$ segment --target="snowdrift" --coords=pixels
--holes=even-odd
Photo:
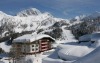
[[[89,34],[85,35],[84,35],[80,37],[79,36],[79,41],[87,41],[87,42],[91,40],[91,35]]]
[[[85,56],[81,58],[74,62],[72,63],[100,63],[100,45],[99,47],[94,50],[94,51],[89,54],[88,54]]]
[[[62,44],[58,46],[54,53],[47,57],[42,60],[43,63],[52,63],[50,62],[55,63],[91,63],[89,62],[94,63],[100,63],[99,59],[100,57],[100,45],[98,45],[100,42],[100,41],[96,41],[98,42],[92,43],[90,41],[89,45],[85,44],[87,45],[82,44],[84,45],[76,43],[77,44],[79,45],[67,45],[69,44],[65,45]]]
[[[75,46],[77,47],[66,49],[62,49],[58,51],[58,53],[59,57],[68,61],[76,60],[79,59],[79,58],[84,56],[89,53],[94,49],[90,48],[86,47],[88,46]]]

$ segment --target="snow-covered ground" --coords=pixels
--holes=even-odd
[[[0,53],[0,58],[3,58],[1,59],[0,59],[0,63],[6,63],[13,62],[7,59],[9,59],[8,54],[4,53],[2,53],[1,55]],[[5,42],[1,42],[0,44],[0,48],[1,48],[6,52],[10,52],[10,50],[11,46],[6,45]]]
[[[37,54],[36,58],[34,55],[29,55],[23,58],[20,58],[22,59],[15,61],[18,63],[42,63],[42,59],[50,55],[54,50],[46,52],[45,52],[41,54]],[[56,39],[57,45],[56,43],[52,45],[56,46],[55,47],[60,43],[65,43],[70,42],[74,40],[76,41],[73,35],[70,30],[65,30],[65,27],[62,27],[63,31],[62,35],[65,37],[62,37],[66,39],[62,41],[61,39],[61,41],[57,40]],[[0,47],[2,48],[7,52],[10,50],[11,46],[4,45],[6,44],[3,42],[0,44],[1,46]],[[2,59],[5,63],[6,63],[7,59],[6,61]],[[67,36],[67,40],[66,38]],[[52,60],[54,60],[53,58]],[[56,54],[55,53],[55,55],[56,55]],[[61,59],[61,61],[62,61],[62,60]]]
[[[81,43],[80,45],[77,43],[73,45],[66,44],[62,44],[58,46],[54,53],[47,57],[43,59],[43,63],[49,63],[53,62],[54,63],[65,63],[63,62],[67,63],[71,63],[77,60],[82,57],[83,57],[91,52],[97,48],[92,47],[93,44],[89,43],[85,45],[85,44],[82,45]]]
[[[65,27],[67,26],[62,26],[63,33],[62,34],[65,39],[64,43],[65,42],[73,42],[77,41],[71,31],[72,30],[66,30]]]
[[[64,29],[67,27],[65,26],[60,27],[62,28],[63,33],[62,34],[62,38],[58,40],[56,40],[57,45],[58,44],[63,43],[73,42],[77,42],[77,41],[71,31],[71,30]]]
[[[5,42],[1,42],[0,44],[0,48],[2,48],[5,52],[9,52],[11,47],[11,46],[6,45]]]
[[[99,41],[100,37],[100,34],[95,35],[93,34],[91,38],[89,34],[87,38],[87,35],[80,37],[79,41],[83,41],[84,42],[78,43],[77,41],[71,32],[71,30],[67,30],[66,27],[69,27],[67,26],[69,25],[63,25],[60,27],[63,32],[62,33],[62,38],[61,36],[58,40],[57,39],[55,44],[53,44],[53,46],[58,47],[54,50],[48,51],[38,54],[37,53],[35,58],[35,55],[28,55],[17,60],[16,61],[15,59],[16,63],[100,63],[100,59],[99,61],[100,55],[100,39]],[[50,32],[54,29],[53,28],[49,29],[49,27],[51,27],[57,22],[61,22],[59,23],[63,22],[70,25],[69,26],[70,26],[77,24],[82,23],[81,19],[80,19],[81,17],[76,16],[78,17],[74,18],[78,20],[72,23],[68,22],[70,21],[66,19],[55,18],[49,13],[48,12],[42,13],[38,10],[34,8],[31,9],[28,9],[18,13],[17,16],[14,16],[8,15],[5,13],[0,11],[0,26],[4,25],[6,23],[7,25],[11,24],[9,25],[14,25],[14,29],[13,30],[14,32],[18,32],[21,33],[23,31],[28,31],[35,30],[37,32],[38,29],[42,29],[45,30],[41,32],[41,34],[46,32]],[[0,63],[7,63],[11,62],[12,63],[12,60],[8,60],[9,58],[9,57],[5,55],[7,54],[0,54],[0,59],[1,57],[3,58],[1,59],[0,60]],[[0,48],[2,48],[5,52],[9,52],[11,47],[12,46],[8,46],[4,43],[6,42],[1,42],[0,44]],[[3,30],[6,31],[2,33],[1,36],[4,37],[8,32],[7,30]],[[91,41],[96,41],[93,43],[89,42]],[[87,43],[85,42],[84,41],[88,41]]]
[[[14,62],[19,63],[42,63],[42,59],[48,56],[55,51],[54,50],[54,49],[51,50],[39,53],[35,55],[36,54],[32,55],[27,55],[18,59],[15,59]],[[9,54],[3,53],[1,54],[0,55],[0,59],[1,57],[0,62],[1,63],[10,63],[8,62],[13,63],[13,59],[12,58],[7,55]],[[5,51],[8,51],[10,49],[6,50],[5,48]],[[6,47],[5,44],[4,46]]]
[[[88,42],[84,42],[84,40],[88,38],[86,38],[88,36],[89,38],[88,34],[87,36],[85,34],[85,38],[84,38],[81,37],[83,41],[83,42],[80,43],[76,42],[72,42],[68,43],[60,44],[55,51],[56,52],[54,52],[49,56],[45,58],[44,57],[42,62],[45,63],[52,63],[50,62],[55,63],[100,63],[100,60],[97,58],[100,58],[100,38],[99,40],[100,37],[97,35],[100,35],[96,33],[94,34],[92,35],[92,39],[90,36],[89,40],[95,39],[94,42],[94,43],[90,41]],[[93,37],[95,35],[94,39]]]
[[[100,63],[100,46],[97,48],[92,52],[83,57],[82,57],[73,63]]]
[[[11,63],[9,62],[13,63],[12,60],[9,60],[9,57],[5,57],[1,59],[0,62],[1,63]]]
[[[73,39],[72,37],[69,37],[70,35],[68,34],[69,36],[68,36],[69,38],[68,39],[70,40],[68,41],[72,40],[72,42],[66,42],[62,44],[59,44],[56,49],[49,51],[44,52],[39,54],[36,54],[36,58],[35,55],[28,55],[25,57],[21,58],[17,60],[16,59],[16,63],[100,63],[100,59],[99,61],[100,55],[100,41],[97,37],[98,41],[97,39],[94,43],[90,42],[83,42],[79,43],[77,42],[73,42]],[[4,45],[6,44],[3,42],[1,44],[0,42],[0,47],[2,47],[5,51],[10,51],[9,50],[11,46]],[[1,59],[1,61],[0,59],[1,63],[5,62],[3,63],[8,63],[9,61],[9,60],[5,60],[5,59],[9,59],[5,57]],[[6,47],[8,47],[8,49],[6,50]],[[10,60],[11,63],[12,63],[12,60]]]
[[[42,58],[44,58],[48,56],[52,53],[53,53],[54,50],[49,50],[51,51],[48,51],[36,54],[37,55],[28,55],[17,60],[16,59],[16,63],[42,63]]]

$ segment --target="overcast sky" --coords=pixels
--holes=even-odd
[[[52,14],[53,16],[63,18],[69,18],[77,16],[77,15],[88,14],[92,13],[96,11],[100,11],[100,0],[0,0],[0,10],[7,13],[8,14],[10,14],[14,15],[18,12],[25,9],[32,8],[32,7],[35,8],[39,9],[41,12],[48,12]]]

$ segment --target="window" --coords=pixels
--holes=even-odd
[[[49,41],[48,39],[47,41]]]
[[[38,49],[39,48],[36,48],[36,52]]]
[[[34,47],[34,44],[31,46]]]
[[[38,44],[36,44],[36,47],[38,47]]]
[[[31,50],[34,51],[34,49]]]

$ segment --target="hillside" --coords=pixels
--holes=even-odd
[[[23,36],[23,33],[22,32],[27,32],[25,33],[26,35],[28,30],[29,32],[33,33],[41,33],[48,34],[54,38],[60,40],[58,39],[63,40],[67,39],[65,38],[64,38],[62,34],[64,30],[65,30],[67,29],[62,30],[62,28],[63,26],[68,27],[70,24],[69,20],[65,19],[57,18],[53,17],[50,13],[46,12],[43,13],[38,10],[39,9],[34,8],[31,8],[24,10],[20,12],[17,14],[15,15],[17,16],[8,15],[5,13],[1,11],[0,14],[0,31],[1,29],[0,33],[0,37],[2,37],[0,38],[8,36],[15,33],[22,33]]]
[[[81,36],[86,34],[90,34],[94,32],[100,31],[100,12],[96,12],[94,13],[89,15],[84,17],[85,18],[79,17],[77,17],[79,18],[75,20],[75,19],[70,21],[74,22],[72,23],[76,23],[69,27],[70,30],[72,30],[72,32],[77,39]]]
[[[37,58],[33,56],[26,56],[25,58],[21,58],[22,60],[20,61],[24,61],[28,63],[37,62],[37,61],[39,57],[39,62],[48,63],[67,63],[80,63],[82,60],[84,63],[88,63],[89,62],[94,63],[95,60],[99,60],[95,58],[99,57],[98,58],[100,57],[96,55],[94,58],[92,57],[96,54],[99,54],[99,49],[98,49],[100,45],[99,44],[99,40],[98,43],[90,43],[92,42],[84,43],[77,43],[79,42],[75,39],[77,38],[77,39],[81,36],[86,34],[90,34],[94,32],[100,31],[100,13],[98,12],[92,14],[88,16],[84,15],[80,16],[75,16],[77,17],[70,19],[72,20],[58,18],[54,17],[54,16],[47,12],[42,12],[35,8],[29,8],[31,9],[22,10],[22,11],[17,13],[16,16],[9,15],[1,11],[0,12],[0,43],[0,53],[9,52],[11,49],[12,40],[20,36],[27,34],[45,34],[49,35],[54,38],[55,38],[56,44],[54,44],[54,46],[58,45],[59,46],[56,49],[52,51],[44,52],[47,54],[39,54],[38,58]],[[93,59],[93,62],[92,61],[92,60],[88,60],[91,56],[92,58],[90,59]],[[5,61],[4,59],[1,60]],[[100,61],[97,61],[97,62],[98,63]],[[8,62],[7,59],[6,61]],[[57,44],[61,44],[59,45]],[[33,60],[34,57],[34,61]],[[43,62],[42,60],[43,58]],[[18,62],[20,62],[19,60]],[[44,58],[45,57],[47,58]]]

